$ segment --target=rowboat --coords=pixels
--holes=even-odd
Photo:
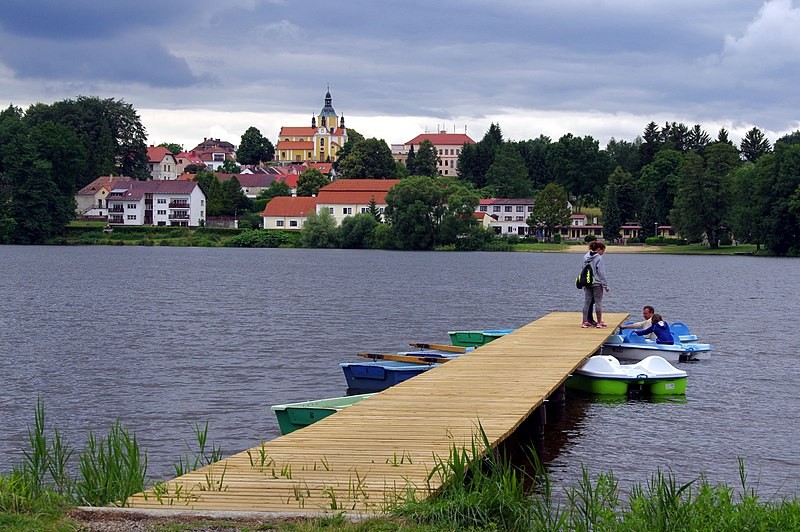
[[[514,331],[514,329],[496,329],[492,330],[476,330],[454,331],[448,331],[453,346],[475,347],[479,347]]]
[[[365,392],[378,392],[439,366],[441,363],[415,363],[391,360],[376,360],[371,362],[344,362],[339,364],[343,371],[349,389]]]
[[[599,355],[610,355],[627,361],[641,361],[650,356],[656,355],[662,357],[669,363],[710,359],[712,346],[708,344],[694,343],[682,343],[677,335],[673,331],[673,337],[675,341],[674,345],[660,344],[638,335],[629,333],[621,335],[617,334],[611,335],[599,350]]]
[[[605,395],[680,395],[685,394],[687,373],[674,367],[661,356],[650,356],[635,364],[621,364],[615,357],[606,355],[597,355],[591,357],[566,380],[566,388],[589,393]]]
[[[302,428],[342,410],[362,400],[375,395],[373,392],[365,394],[354,395],[279,405],[275,405],[271,407],[276,416],[281,434],[285,435]]]

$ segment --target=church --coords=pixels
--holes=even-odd
[[[332,162],[336,160],[338,152],[347,140],[344,116],[339,118],[332,105],[332,99],[329,89],[325,96],[324,106],[316,117],[312,117],[310,127],[299,127],[283,126],[280,131],[275,155],[275,159],[280,163],[285,164],[309,162]]]

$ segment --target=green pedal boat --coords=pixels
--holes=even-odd
[[[683,395],[686,391],[687,372],[676,368],[660,356],[650,356],[634,364],[621,364],[615,357],[607,355],[597,355],[591,357],[566,380],[566,388],[588,393],[606,395]]]
[[[285,435],[314,423],[375,394],[369,393],[295,403],[280,405],[275,405],[271,407],[277,418],[281,434]]]

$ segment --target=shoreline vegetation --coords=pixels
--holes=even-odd
[[[301,231],[282,230],[240,229],[201,227],[197,228],[179,227],[125,226],[108,229],[104,222],[72,222],[61,237],[51,239],[48,243],[52,245],[100,245],[190,247],[255,247],[292,248],[303,247]],[[607,244],[610,253],[648,253],[726,255],[745,255],[764,254],[764,250],[758,250],[753,244],[721,245],[716,249],[700,244],[677,245],[673,242],[663,241],[656,244]],[[585,253],[588,243],[584,242],[554,243],[531,243],[521,239],[504,237],[497,239],[478,251],[545,252],[562,252]],[[446,246],[435,249],[439,251],[456,251],[456,246]]]
[[[646,481],[623,491],[612,472],[592,474],[583,466],[582,475],[573,485],[555,488],[532,448],[524,445],[515,453],[511,443],[492,450],[480,425],[470,444],[463,447],[452,446],[448,457],[440,458],[430,474],[441,478],[443,488],[429,499],[417,500],[413,489],[398,492],[380,515],[353,518],[346,507],[336,507],[330,516],[257,517],[252,514],[238,517],[210,517],[183,512],[170,514],[124,511],[126,497],[163,482],[152,483],[147,476],[147,459],[136,438],[117,420],[106,436],[90,435],[86,448],[76,453],[57,428],[47,428],[43,399],[39,398],[35,409],[34,426],[28,428],[28,447],[23,450],[23,460],[8,473],[0,471],[0,529],[53,531],[82,530],[94,531],[123,530],[328,530],[494,530],[591,531],[797,530],[800,525],[800,500],[797,496],[761,498],[749,481],[743,460],[738,458],[740,486],[714,484],[702,476],[687,482],[679,481],[675,473],[658,470]],[[223,458],[221,448],[207,444],[207,424],[194,426],[196,445],[193,456],[180,457],[175,469],[177,476]],[[523,451],[525,464],[513,463],[509,456]]]

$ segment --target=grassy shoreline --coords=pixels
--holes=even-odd
[[[109,232],[104,231],[106,225],[102,222],[73,222],[62,237],[50,242],[56,245],[91,245],[201,247],[299,247],[299,232],[286,230],[256,230],[215,228],[161,227],[138,226],[118,227]],[[699,244],[683,245],[622,245],[608,244],[609,253],[649,253],[705,255],[753,255],[756,251],[756,246],[749,244],[734,246],[724,246],[714,249]],[[508,251],[517,252],[558,252],[585,253],[588,244],[583,243],[556,244],[550,243],[513,243],[508,247]]]
[[[90,437],[86,448],[70,460],[73,453],[57,429],[46,429],[44,405],[40,398],[36,405],[34,426],[28,430],[29,447],[23,450],[24,461],[7,474],[0,473],[0,529],[53,531],[80,530],[291,530],[345,530],[349,531],[396,530],[492,530],[603,531],[788,530],[800,529],[800,499],[796,496],[763,500],[749,484],[743,460],[739,459],[740,486],[713,484],[702,476],[681,484],[672,471],[657,470],[648,480],[623,492],[612,472],[592,474],[584,466],[582,476],[574,484],[556,490],[532,448],[524,448],[530,468],[514,464],[505,445],[492,450],[481,427],[467,446],[452,446],[448,457],[439,458],[430,474],[442,480],[440,492],[419,501],[413,488],[396,493],[380,515],[351,517],[343,512],[331,515],[260,516],[222,514],[214,518],[185,511],[166,516],[163,512],[125,511],[126,498],[146,488],[146,454],[136,445],[136,436],[128,433],[117,421],[106,436]],[[175,474],[182,474],[222,458],[216,446],[206,446],[207,425],[194,427],[198,448],[192,460],[181,458]],[[91,506],[98,510],[86,511],[81,506]]]

